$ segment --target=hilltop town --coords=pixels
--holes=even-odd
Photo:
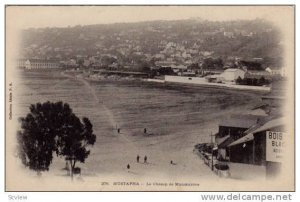
[[[211,69],[219,69],[231,67],[235,67],[236,60],[242,60],[247,63],[252,62],[252,70],[263,70],[269,67],[278,70],[282,64],[282,50],[279,31],[271,24],[263,20],[246,20],[222,22],[205,21],[198,19],[187,19],[189,20],[169,21],[159,21],[132,23],[122,23],[103,25],[92,25],[61,28],[35,28],[23,30],[22,34],[23,38],[20,53],[20,58],[33,59],[54,60],[59,62],[61,66],[68,67],[73,67],[77,66],[99,68],[108,68],[112,70],[121,70],[128,69],[136,71],[143,71],[146,67],[163,66],[189,67],[196,70],[200,67]]]

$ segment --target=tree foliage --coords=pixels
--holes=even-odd
[[[248,69],[246,70],[251,70],[264,71],[264,69],[261,63],[260,62],[250,61],[241,61],[239,62],[241,66],[244,66]]]
[[[236,79],[236,84],[243,85],[259,86],[267,85],[270,84],[270,81],[266,79],[263,76],[258,79],[256,78],[247,78],[241,79],[243,78],[239,77]]]
[[[242,84],[243,80],[240,76],[236,79],[236,83],[238,84]]]
[[[205,59],[204,60],[202,66],[205,69],[223,69],[224,63],[223,65],[223,60],[220,58],[215,59],[213,58],[207,58]]]
[[[83,118],[82,121],[72,112],[72,110],[68,104],[60,102],[53,103],[49,102],[42,103],[44,104],[39,103],[30,106],[30,113],[28,113],[26,117],[20,119],[21,123],[21,129],[17,134],[17,138],[19,146],[18,154],[21,159],[23,164],[33,170],[39,172],[48,170],[53,158],[53,152],[60,156],[64,156],[68,160],[72,159],[72,168],[74,168],[77,161],[84,162],[90,152],[87,148],[88,145],[92,145],[96,142],[96,137],[93,133],[93,127],[88,118]]]
[[[92,125],[88,118],[83,118],[83,124],[79,118],[72,114],[66,121],[63,126],[62,131],[58,137],[57,143],[58,149],[57,151],[58,155],[64,156],[66,160],[70,162],[71,170],[71,175],[73,178],[73,172],[77,161],[84,163],[86,158],[89,156],[90,152],[86,147],[89,145],[93,145],[96,141],[96,137],[93,133]]]

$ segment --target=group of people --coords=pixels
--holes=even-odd
[[[140,157],[138,154],[136,158],[137,162],[138,163],[139,163]],[[147,163],[147,156],[144,156],[144,163]]]
[[[121,132],[121,128],[117,127],[117,126],[116,124],[117,133],[120,134]],[[140,157],[138,154],[136,158],[137,163],[141,162],[140,161]],[[148,159],[146,155],[144,157],[144,164],[148,163],[147,162],[147,158]],[[147,128],[144,128],[144,134],[148,133],[147,132]],[[128,171],[130,168],[130,164],[128,164],[127,167]]]
[[[140,163],[140,157],[138,154],[136,158],[137,163]],[[148,158],[145,154],[144,159],[144,164],[147,164],[147,160]],[[118,134],[119,133],[121,132],[121,129],[116,126]],[[176,165],[173,161],[172,159],[170,162],[171,165]],[[147,134],[147,128],[144,128],[144,134]],[[130,167],[130,164],[127,164],[127,168],[129,171]]]
[[[137,163],[140,163],[140,157],[138,154],[136,158]],[[144,164],[148,163],[147,162],[147,157],[145,154],[144,159]],[[172,161],[174,160],[171,160],[170,163],[171,165],[175,165],[177,164]],[[128,164],[127,167],[128,171],[130,168],[130,164]]]
[[[138,154],[136,158],[137,163],[140,163],[140,157]],[[148,157],[145,155],[144,158],[144,164],[148,163],[147,162]],[[128,171],[130,168],[130,164],[128,164],[127,167]]]

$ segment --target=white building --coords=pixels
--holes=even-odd
[[[230,38],[234,38],[234,33],[232,32],[223,32],[224,36]]]
[[[265,71],[266,71],[273,75],[282,75],[280,76],[285,77],[286,75],[285,68],[284,67],[280,68],[273,68],[267,67]]]
[[[59,68],[59,61],[53,60],[34,59],[30,59],[26,60],[23,64],[23,67],[26,69],[52,69]]]
[[[245,75],[245,71],[240,69],[228,68],[230,69],[227,69],[219,76],[223,78],[225,82],[235,82],[235,81],[239,76],[242,79],[244,79]]]
[[[25,61],[25,69],[48,69],[59,68],[59,62],[54,60],[50,60],[36,59],[29,59]]]

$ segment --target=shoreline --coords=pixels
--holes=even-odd
[[[41,80],[45,84],[53,84],[52,80],[61,80],[48,96],[51,100],[54,94],[56,99],[61,99],[70,103],[76,103],[73,109],[82,116],[88,116],[94,125],[93,129],[97,137],[97,142],[91,150],[91,154],[84,164],[79,164],[82,169],[83,180],[89,181],[118,174],[123,177],[142,179],[147,178],[167,178],[175,182],[180,182],[178,176],[205,181],[209,179],[219,179],[192,151],[195,144],[210,141],[210,132],[214,133],[217,129],[217,122],[225,117],[229,113],[243,112],[250,107],[250,100],[255,100],[258,93],[254,92],[239,91],[231,89],[209,88],[202,86],[170,84],[150,82],[139,80],[130,81],[126,80],[112,80],[108,79],[97,81],[83,77],[79,77],[61,72],[54,72],[50,74],[41,73]],[[54,159],[49,175],[63,176],[65,174],[61,169],[66,163],[61,159]],[[148,155],[148,164],[136,163],[136,154],[141,156]],[[144,136],[142,128],[147,128],[147,132],[162,135]],[[37,89],[37,95],[41,94],[46,97],[43,93],[49,90],[41,87]],[[121,127],[121,134],[117,133],[111,126],[117,124]],[[39,86],[41,82],[39,81],[29,82],[28,85]],[[69,93],[82,96],[66,97]],[[126,167],[130,163],[130,173]],[[44,75],[49,75],[50,79],[46,77],[44,81]],[[111,118],[106,112],[111,111]],[[170,165],[171,160],[177,165]],[[189,180],[182,183],[189,183],[193,180]],[[29,96],[29,101],[35,97]],[[111,125],[110,119],[115,120]],[[69,83],[62,83],[65,79]],[[40,76],[36,74],[33,79]],[[73,86],[74,82],[80,84]]]
[[[234,85],[227,86],[224,84],[215,85],[205,84],[184,83],[182,82],[171,82],[163,80],[155,79],[150,79],[152,80],[139,78],[131,79],[123,79],[123,77],[118,78],[120,79],[104,78],[98,79],[86,77],[76,77],[76,75],[71,75],[67,73],[61,71],[61,75],[66,76],[72,76],[72,78],[77,79],[81,78],[87,81],[96,83],[125,84],[133,84],[139,86],[141,86],[140,84],[145,84],[147,85],[142,85],[145,87],[152,87],[165,88],[177,90],[184,90],[188,89],[193,90],[210,89],[221,90],[225,90],[229,92],[244,93],[259,94],[263,94],[271,92],[273,90],[261,90],[246,88],[239,88],[229,87]],[[71,72],[74,73],[76,72]],[[243,86],[245,85],[240,85]],[[252,86],[255,87],[257,86]]]
[[[257,91],[271,92],[271,87],[261,86],[254,86],[244,85],[240,85],[229,83],[211,83],[206,81],[205,78],[195,77],[190,77],[172,76],[167,76],[169,75],[165,76],[165,82],[168,83],[176,83],[194,85],[215,87],[240,90]]]

